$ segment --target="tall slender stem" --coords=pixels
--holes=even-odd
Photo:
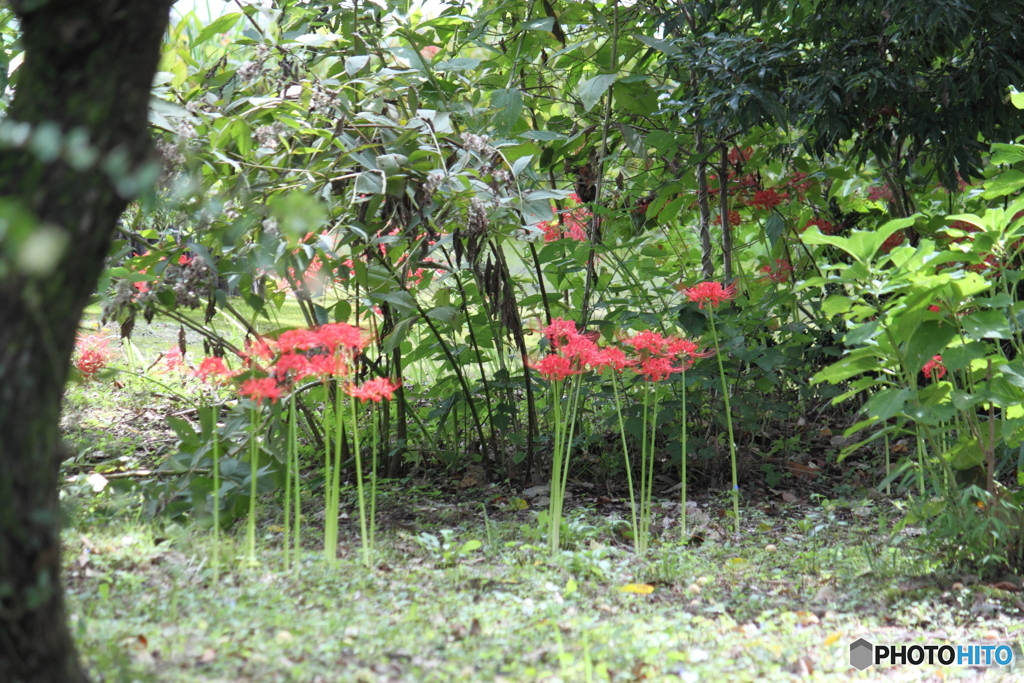
[[[620,433],[623,449],[624,462],[629,490],[634,551],[639,554],[640,550],[639,541],[639,529],[637,515],[637,509],[631,470],[631,462],[629,456],[628,447],[622,414],[620,398],[617,379],[613,374],[613,387]]]
[[[355,464],[361,540],[361,552],[364,565],[369,568],[371,564],[371,560],[367,521],[361,454],[356,403],[354,398],[351,402],[351,413],[355,454]]]
[[[709,317],[711,324],[716,353],[716,357],[720,374],[727,422],[731,464],[733,509],[734,513],[734,527],[736,535],[740,533],[740,522],[738,500],[739,489],[738,485],[737,462],[734,434],[728,388],[722,360],[713,311],[709,311]]]

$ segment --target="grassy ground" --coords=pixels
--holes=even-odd
[[[625,507],[576,487],[567,533],[569,549],[551,557],[536,531],[535,510],[512,510],[513,493],[495,488],[440,492],[394,484],[382,497],[379,553],[371,570],[359,564],[353,500],[346,500],[341,559],[333,570],[325,565],[313,519],[300,567],[285,570],[272,503],[262,524],[260,567],[238,568],[239,541],[230,536],[220,547],[221,571],[215,572],[210,534],[192,528],[142,522],[127,515],[110,516],[116,499],[71,486],[64,494],[72,521],[66,535],[67,584],[72,621],[84,658],[101,681],[581,681],[992,680],[1020,680],[1021,670],[899,665],[858,673],[848,666],[848,644],[861,636],[875,643],[983,643],[1016,645],[1024,636],[1021,601],[1014,594],[961,576],[917,575],[928,563],[901,537],[889,544],[886,506],[868,508],[832,501],[748,507],[739,540],[727,534],[726,502],[705,495],[691,512],[703,542],[683,546],[673,539],[678,505],[666,500],[660,509],[664,540],[639,561],[618,532]],[[481,541],[479,549],[462,548],[470,540]]]

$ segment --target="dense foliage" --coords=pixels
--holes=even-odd
[[[484,480],[552,478],[547,538],[556,547],[566,477],[604,478],[637,492],[632,534],[640,551],[654,477],[731,485],[734,494],[755,481],[778,482],[787,445],[771,425],[814,422],[834,402],[845,411],[858,458],[883,458],[881,443],[910,443],[885,472],[913,496],[907,521],[932,520],[935,542],[961,560],[994,566],[1021,563],[1017,452],[1024,434],[1024,367],[1020,360],[1020,262],[1021,114],[1009,100],[1024,81],[1020,12],[1007,2],[912,2],[448,3],[428,18],[399,1],[329,5],[286,1],[246,5],[204,24],[191,14],[177,18],[167,39],[152,108],[163,172],[155,189],[125,215],[100,294],[105,319],[118,321],[130,368],[141,372],[149,363],[133,356],[131,338],[138,319],[172,319],[183,325],[172,382],[187,385],[189,372],[231,377],[205,390],[201,420],[171,419],[180,441],[162,468],[179,476],[157,478],[145,487],[150,511],[223,524],[248,514],[251,558],[256,497],[277,490],[291,501],[322,486],[329,509],[326,543],[330,560],[341,470],[357,472],[365,549],[373,546],[372,510],[361,484],[425,469],[481,467]],[[316,336],[340,324],[361,334],[338,366],[310,370],[305,364],[335,356],[338,341],[294,340],[301,330]],[[105,341],[84,341],[78,367],[83,378],[103,377]],[[300,328],[269,324],[292,304],[302,311]],[[186,347],[184,328],[200,333],[204,348]],[[360,393],[386,379],[386,395]]]

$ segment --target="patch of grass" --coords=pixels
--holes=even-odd
[[[786,681],[813,673],[814,680],[871,679],[897,670],[852,671],[847,665],[848,644],[862,635],[875,642],[1015,642],[1024,635],[1019,604],[1011,593],[978,585],[952,586],[952,576],[908,577],[928,562],[900,543],[893,548],[876,527],[845,523],[821,507],[791,508],[788,518],[768,518],[755,508],[744,512],[745,535],[739,540],[729,534],[729,521],[706,523],[701,546],[664,541],[640,561],[618,535],[618,515],[580,507],[567,516],[565,550],[552,559],[542,541],[524,541],[523,528],[536,526],[535,513],[487,505],[495,491],[475,504],[463,494],[443,500],[391,486],[383,496],[378,558],[370,572],[359,564],[357,532],[351,518],[343,532],[338,567],[328,570],[312,528],[300,568],[284,571],[277,518],[262,519],[262,567],[238,570],[231,560],[242,556],[241,543],[228,535],[220,554],[231,565],[214,580],[210,536],[191,527],[125,520],[98,526],[81,505],[66,535],[68,601],[80,649],[99,680],[182,681]],[[899,668],[899,680],[971,679],[980,670],[921,666]],[[1014,674],[992,669],[985,680],[1010,680]],[[706,498],[701,507],[713,513],[727,504]],[[800,522],[814,514],[816,533]]]

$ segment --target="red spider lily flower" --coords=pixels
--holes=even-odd
[[[290,378],[294,381],[300,381],[304,378],[315,373],[308,358],[302,354],[298,353],[287,353],[280,356],[272,369],[274,377],[280,382],[286,381]]]
[[[394,383],[389,378],[377,378],[365,382],[359,386],[352,384],[346,387],[346,394],[362,401],[371,401],[378,402],[391,399],[395,391],[399,388],[400,384]]]
[[[737,147],[730,148],[730,150],[728,155],[729,163],[735,166],[741,163],[748,161],[751,157],[753,153],[753,147],[748,147],[741,149]]]
[[[277,341],[277,346],[282,353],[288,353],[298,351],[305,351],[319,347],[322,343],[320,335],[311,330],[305,329],[289,330],[281,334]]]
[[[108,347],[110,339],[97,335],[85,335],[79,334],[76,340],[76,350],[77,356],[74,362],[75,367],[84,378],[91,379],[101,370],[105,367],[114,354]]]
[[[568,340],[567,343],[560,347],[560,353],[565,357],[569,359],[574,360],[580,365],[590,364],[599,352],[597,345],[588,336],[580,335],[576,335]]]
[[[668,377],[673,373],[681,372],[684,368],[673,365],[672,360],[666,357],[651,357],[640,361],[638,373],[650,381],[658,382]]]
[[[644,330],[623,342],[633,347],[639,353],[644,356],[651,355],[659,355],[663,353],[666,343],[666,339],[661,335],[650,330]]]
[[[541,376],[550,381],[558,381],[580,372],[573,369],[570,359],[558,355],[550,354],[545,356],[540,361],[530,366],[537,371]]]
[[[742,224],[742,216],[739,212],[731,209],[728,213],[728,222],[730,226],[736,226]],[[723,224],[722,217],[723,216],[719,215],[718,221],[721,226]]]
[[[332,351],[338,348],[347,348],[361,350],[368,346],[369,340],[365,338],[361,329],[345,323],[332,323],[321,326],[316,332],[323,346]]]
[[[542,334],[551,342],[552,347],[559,348],[563,346],[573,339],[580,336],[573,321],[555,317],[547,327],[542,330]]]
[[[312,357],[309,361],[307,368],[307,375],[313,375],[318,376],[324,379],[331,376],[347,376],[349,373],[349,362],[344,358],[334,354],[319,354]]]
[[[868,199],[871,201],[883,201],[887,202],[893,200],[893,193],[891,188],[886,184],[870,187],[868,191]]]
[[[629,360],[621,348],[615,347],[607,347],[600,350],[587,360],[588,365],[595,371],[600,372],[606,367],[611,367],[615,372],[620,372],[627,367],[634,365],[634,361]]]
[[[256,340],[247,339],[245,345],[245,349],[241,355],[246,361],[259,360],[269,360],[273,358],[275,353],[270,341],[259,336]]]
[[[226,367],[223,358],[217,357],[206,357],[200,364],[199,368],[194,371],[195,376],[204,381],[208,381],[211,377],[215,377],[225,380],[233,376],[235,373]]]
[[[161,372],[165,373],[184,370],[185,365],[183,356],[179,347],[175,346],[164,353],[164,367]]]
[[[669,357],[676,357],[680,358],[683,364],[683,370],[688,369],[692,366],[695,359],[702,358],[706,358],[715,354],[713,348],[703,352],[698,351],[698,346],[695,341],[680,337],[674,337],[667,340],[666,348],[666,352]]]
[[[272,377],[250,379],[243,382],[238,391],[241,396],[246,396],[259,403],[265,399],[273,403],[280,397],[281,391],[276,382]]]
[[[705,304],[710,304],[713,309],[722,303],[722,302],[732,300],[737,294],[735,283],[725,286],[718,282],[702,282],[690,288],[680,288],[680,290],[686,297],[689,301],[698,302],[699,308],[704,308]]]
[[[782,203],[789,198],[786,192],[779,193],[776,189],[767,189],[755,192],[754,197],[746,201],[747,205],[767,211],[772,209]]]
[[[776,259],[774,268],[770,265],[765,265],[758,270],[765,274],[764,279],[780,284],[788,282],[789,278],[793,271],[792,265],[785,259]]]
[[[946,373],[946,369],[942,364],[942,360],[941,355],[936,355],[923,366],[922,371],[925,375],[927,377],[933,380],[941,379]]]

